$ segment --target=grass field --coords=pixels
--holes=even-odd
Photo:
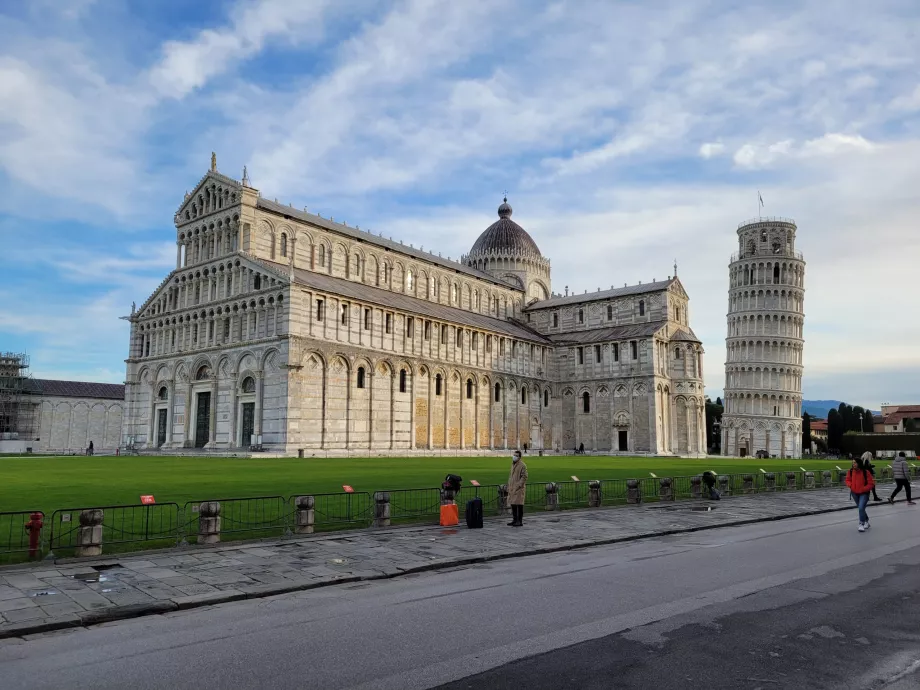
[[[323,459],[132,457],[58,457],[0,458],[0,512],[38,509],[48,513],[56,509],[138,504],[141,494],[154,494],[158,503],[222,498],[340,492],[344,483],[359,491],[437,487],[448,472],[462,475],[465,486],[472,478],[484,485],[507,482],[510,461],[510,457]],[[799,460],[680,459],[585,456],[525,457],[531,482],[566,481],[574,474],[582,480],[648,477],[651,471],[660,477],[692,476],[708,469],[727,474],[751,471],[821,470],[841,465],[841,461]]]

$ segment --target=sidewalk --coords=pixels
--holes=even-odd
[[[846,489],[825,489],[734,497],[717,502],[689,501],[609,508],[525,514],[525,527],[516,530],[506,526],[507,518],[487,521],[483,530],[422,526],[321,534],[273,541],[226,544],[212,547],[189,547],[83,560],[72,559],[0,568],[0,639],[250,598],[256,598],[341,583],[386,578],[411,573],[501,559],[799,516],[854,509]],[[875,504],[869,510],[909,510],[901,501],[895,506]]]

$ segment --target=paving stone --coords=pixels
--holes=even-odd
[[[21,596],[18,598],[0,601],[0,612],[5,614],[12,611],[21,609],[37,607],[35,601],[31,598]]]
[[[220,591],[215,587],[207,584],[201,583],[200,584],[179,586],[175,588],[177,589],[187,596],[201,595],[210,593],[214,593]]]
[[[41,608],[37,607],[33,607],[9,611],[5,611],[3,615],[9,623],[16,623],[29,620],[42,619],[46,617]]]
[[[46,617],[51,618],[84,611],[85,609],[75,602],[69,601],[70,602],[58,603],[51,605],[44,605],[40,606]]]

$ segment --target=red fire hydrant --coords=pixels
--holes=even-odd
[[[43,512],[33,512],[30,516],[30,520],[25,523],[25,530],[29,535],[29,558],[36,558],[39,552],[41,540],[41,533],[43,525]]]

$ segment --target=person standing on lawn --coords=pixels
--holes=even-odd
[[[520,451],[515,450],[512,457],[512,464],[509,476],[508,485],[508,503],[511,507],[512,513],[512,522],[508,523],[509,526],[518,527],[522,527],[523,512],[526,493],[526,483],[528,476],[527,468],[525,464],[522,460]]]
[[[863,532],[870,528],[866,507],[869,501],[870,495],[875,483],[872,475],[867,469],[863,458],[852,460],[852,465],[846,476],[846,484],[851,490],[851,495],[857,506],[859,522],[858,531]]]
[[[906,495],[908,505],[916,505],[912,500],[909,470],[905,452],[901,450],[896,458],[892,461],[893,477],[896,483],[896,487],[888,499],[888,503],[894,503],[894,497],[904,488]]]

